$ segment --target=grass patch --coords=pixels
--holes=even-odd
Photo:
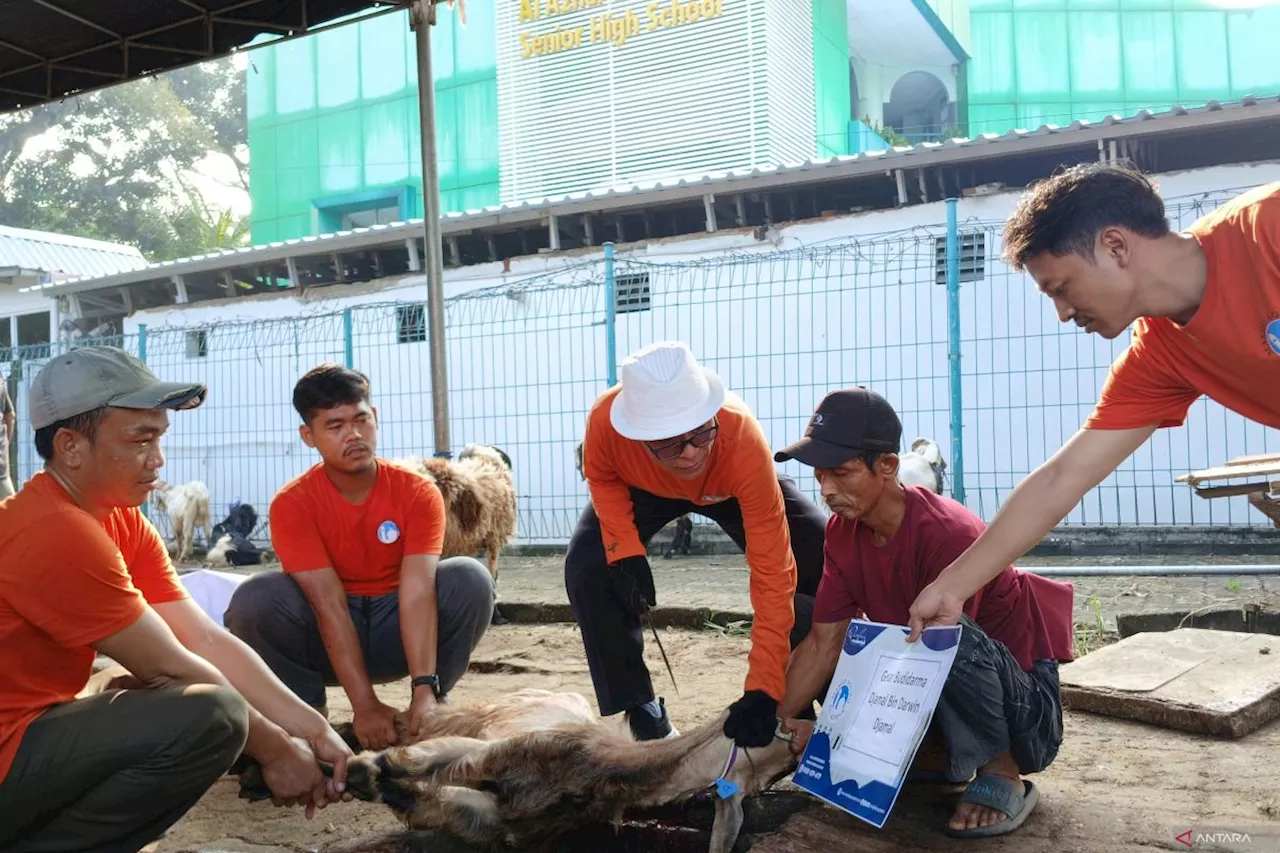
[[[718,614],[713,611],[704,611],[702,623],[704,630],[712,631],[726,637],[749,637],[752,625],[752,620],[743,618],[728,620],[717,618]]]
[[[1077,658],[1110,644],[1116,642],[1116,635],[1106,629],[1102,613],[1101,602],[1097,595],[1088,598],[1088,604],[1093,612],[1093,618],[1087,622],[1076,623],[1074,628],[1075,654]]]

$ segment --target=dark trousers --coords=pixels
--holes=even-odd
[[[134,853],[155,840],[183,816],[230,767],[243,748],[248,732],[248,711],[243,699],[231,689],[210,685],[153,689],[113,690],[52,707],[32,723],[23,737],[13,764],[0,786],[0,848],[9,853],[79,853]]]
[[[637,707],[655,698],[652,685],[643,657],[644,639],[640,620],[628,611],[612,588],[599,520],[591,504],[587,505],[571,538],[565,560],[565,585],[576,620],[579,624],[600,713],[606,716]],[[791,645],[793,649],[808,633],[811,623],[814,599],[822,573],[826,518],[822,510],[802,493],[790,476],[779,475],[798,577]],[[668,523],[686,513],[696,513],[713,520],[744,551],[747,545],[741,509],[737,499],[702,507],[685,500],[664,498],[636,489],[631,490],[635,522],[641,542],[645,544]]]
[[[1005,751],[1010,751],[1022,774],[1038,773],[1053,763],[1063,738],[1062,705],[1056,660],[1036,660],[1031,671],[1024,671],[1005,644],[988,636],[968,616],[962,617],[961,641],[949,675],[942,690],[929,735],[939,740],[947,755],[947,778],[953,782],[966,782],[975,771]]]
[[[339,685],[322,639],[314,611],[298,584],[287,573],[260,573],[241,583],[230,600],[224,619],[227,629],[254,649],[277,676],[303,701],[316,709],[326,706],[325,687]],[[486,568],[472,557],[455,557],[439,561],[436,572],[438,621],[436,673],[440,680],[441,695],[448,693],[467,670],[471,655],[490,624],[495,598],[494,584]],[[378,596],[347,596],[348,606],[371,683],[379,684],[407,677],[408,669],[402,638],[398,591]]]

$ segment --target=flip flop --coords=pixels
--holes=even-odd
[[[952,829],[948,823],[945,828],[946,835],[957,838],[975,838],[999,836],[1012,832],[1021,826],[1038,802],[1038,790],[1030,780],[1023,780],[1023,793],[1018,793],[1012,780],[995,774],[979,774],[977,778],[969,785],[961,796],[959,802],[974,804],[1002,812],[1007,816],[1005,820],[989,826],[958,830]]]

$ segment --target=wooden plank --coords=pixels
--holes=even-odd
[[[1174,482],[1183,482],[1193,486],[1203,482],[1211,480],[1280,473],[1280,457],[1274,459],[1234,465],[1230,464],[1188,473],[1176,477]]]
[[[1210,499],[1220,497],[1261,494],[1265,495],[1280,489],[1280,481],[1255,481],[1249,483],[1234,485],[1211,487],[1207,486],[1194,488],[1195,494],[1201,498]]]
[[[1237,457],[1225,463],[1228,466],[1233,466],[1257,462],[1276,461],[1280,460],[1280,453],[1271,453],[1267,454],[1259,454]]]
[[[1280,528],[1280,501],[1260,493],[1254,493],[1249,496],[1250,503],[1257,509],[1273,521],[1275,527]]]

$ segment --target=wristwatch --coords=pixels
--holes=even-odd
[[[439,698],[440,686],[438,675],[432,674],[414,677],[411,682],[411,688],[413,691],[422,686],[430,686],[436,698]]]

